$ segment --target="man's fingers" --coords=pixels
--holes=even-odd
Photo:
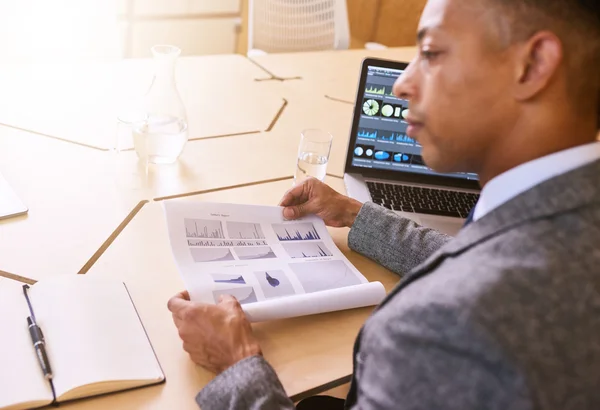
[[[304,202],[308,200],[307,191],[308,193],[307,186],[307,180],[301,184],[294,187],[288,191],[286,193],[278,205],[285,207],[295,205]]]
[[[226,294],[224,294],[220,296],[219,301],[219,305],[224,305],[235,306],[240,305],[238,301],[234,296]]]
[[[185,290],[176,294],[173,298],[179,298],[188,301],[190,301],[190,296],[188,291],[186,290]]]
[[[176,327],[178,328],[183,325],[183,321],[175,314],[173,313],[172,315],[173,321]]]
[[[291,206],[284,208],[283,215],[285,219],[292,220],[297,219],[310,214],[315,214],[319,212],[318,208],[317,210],[313,201],[309,201],[295,206]]]
[[[175,315],[179,316],[180,312],[191,304],[189,299],[189,295],[187,291],[183,291],[174,296],[168,301],[167,306],[169,310]]]
[[[290,206],[296,203],[297,199],[297,197],[290,191],[289,191],[284,194],[283,198],[279,201],[279,206]]]
[[[292,220],[297,219],[302,216],[301,215],[301,205],[297,206],[289,206],[283,209],[283,215],[286,220]]]

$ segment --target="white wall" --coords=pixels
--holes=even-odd
[[[25,62],[100,59],[112,59],[126,57],[151,57],[150,48],[156,44],[172,44],[182,48],[182,55],[227,54],[235,52],[240,20],[240,0],[0,0],[0,62]]]
[[[122,29],[125,56],[136,57],[150,57],[150,47],[156,44],[172,44],[182,48],[182,55],[224,54],[235,52],[237,34],[240,22],[240,0],[119,0],[121,3],[119,7],[120,14],[119,19]]]

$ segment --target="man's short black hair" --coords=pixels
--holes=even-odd
[[[557,35],[563,44],[564,57],[569,71],[569,85],[577,99],[591,100],[600,105],[600,0],[485,0],[494,8],[499,8],[501,15],[507,17],[504,26],[501,30],[504,40],[510,44],[527,39],[537,32],[544,30],[551,31]],[[599,108],[599,124],[600,122],[600,106]]]
[[[547,29],[555,32],[565,41],[568,34],[572,37],[580,36],[591,42],[600,42],[600,0],[488,0],[488,3],[501,8],[510,19],[511,23],[510,36],[513,41],[522,40],[540,30]]]

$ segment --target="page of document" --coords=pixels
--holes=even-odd
[[[27,213],[28,209],[18,197],[8,183],[0,172],[0,219],[7,218],[13,216],[21,215]]]
[[[32,287],[30,294],[39,324],[45,335],[48,354],[54,374],[54,383],[59,401],[63,401],[160,382],[164,377],[156,357],[125,286],[122,282],[81,275],[70,275],[41,281]]]
[[[283,217],[281,207],[274,207],[196,202],[171,200],[163,202],[173,255],[192,299],[206,303],[216,303],[221,295],[228,294],[235,296],[241,304],[250,320],[259,321],[374,305],[380,302],[386,294],[380,282],[370,283],[345,257],[332,240],[323,221],[313,215],[294,221],[286,221]]]
[[[0,409],[21,409],[37,407],[51,402],[53,398],[49,383],[44,379],[30,336],[27,323],[29,313],[22,289],[22,283],[6,279],[0,281]]]

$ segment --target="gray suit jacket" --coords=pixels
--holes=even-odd
[[[409,272],[367,321],[356,340],[352,386],[346,402],[346,407],[359,409],[548,410],[600,410],[600,161],[547,181],[516,197],[464,229],[452,240],[371,204],[365,204],[349,234],[349,243],[352,248],[399,273]],[[199,393],[197,400],[203,410],[220,409],[293,409],[273,370],[262,357],[253,357],[244,360],[222,373]]]

